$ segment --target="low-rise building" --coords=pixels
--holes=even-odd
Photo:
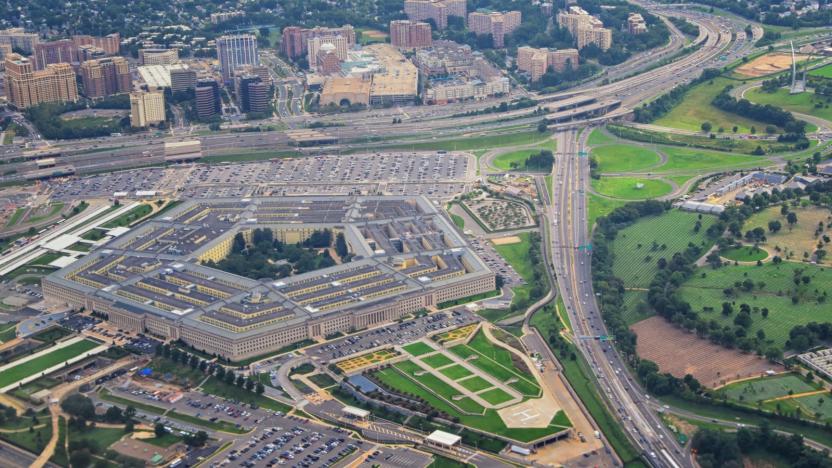
[[[171,65],[179,61],[178,50],[176,49],[139,49],[139,59],[141,65]]]

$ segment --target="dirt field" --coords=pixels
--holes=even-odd
[[[790,68],[792,61],[791,54],[781,53],[771,53],[759,57],[743,65],[736,69],[736,73],[750,77],[759,77],[777,73]],[[796,54],[795,57],[798,62],[807,59],[807,55]]]
[[[517,236],[507,236],[503,237],[491,239],[494,245],[506,245],[515,244],[523,241]]]
[[[630,328],[638,335],[637,350],[639,356],[656,362],[661,370],[680,378],[687,374],[691,374],[705,386],[712,387],[745,377],[758,376],[770,369],[779,372],[785,371],[783,367],[769,362],[752,354],[745,354],[737,350],[730,350],[709,342],[674,326],[661,317],[655,316],[637,323]]]

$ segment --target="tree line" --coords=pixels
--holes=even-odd
[[[755,453],[762,452],[778,456],[784,460],[788,460],[789,465],[795,468],[816,468],[832,466],[827,454],[813,449],[806,445],[802,436],[797,434],[789,435],[782,435],[774,432],[768,423],[764,422],[759,428],[740,427],[736,433],[731,433],[709,429],[698,430],[692,441],[692,447],[696,452],[697,463],[704,468],[738,468],[746,466],[742,457]]]

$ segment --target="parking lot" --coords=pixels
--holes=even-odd
[[[502,256],[498,254],[491,243],[486,240],[479,238],[472,238],[470,241],[471,246],[479,257],[485,262],[492,271],[503,277],[505,286],[511,288],[525,284],[525,282],[519,274],[514,270],[512,266],[508,264]]]
[[[432,458],[430,455],[410,449],[402,447],[384,447],[380,446],[375,448],[359,466],[362,468],[371,468],[375,466],[402,468],[422,468],[431,464]]]
[[[209,421],[223,420],[247,429],[254,429],[251,433],[238,435],[226,433],[218,433],[172,418],[150,414],[138,409],[140,416],[153,423],[160,422],[174,431],[194,432],[204,430],[214,437],[233,441],[233,445],[209,466],[216,467],[222,466],[263,467],[281,465],[300,467],[331,467],[335,461],[357,457],[361,451],[363,443],[350,437],[348,432],[342,429],[319,425],[306,419],[262,408],[253,408],[246,404],[192,391],[184,392],[182,398],[172,403],[157,401],[158,395],[133,387],[126,389],[121,388],[120,380],[107,385],[111,392],[119,397],[161,407]]]
[[[46,183],[54,199],[68,199],[112,197],[115,192],[155,191],[164,194],[179,186],[182,192],[174,195],[183,198],[233,197],[283,195],[373,193],[380,190],[396,194],[424,195],[444,198],[463,191],[466,183],[473,182],[475,177],[473,156],[465,153],[425,152],[418,153],[392,152],[387,153],[289,158],[234,164],[208,165],[184,165],[165,168],[148,168],[96,175],[88,177],[55,179]]]
[[[480,317],[464,308],[458,308],[451,311],[440,312],[400,323],[370,330],[338,339],[321,345],[306,349],[304,353],[323,364],[331,360],[340,359],[352,355],[362,353],[370,349],[383,346],[403,345],[432,333],[442,330],[457,327],[479,321]]]

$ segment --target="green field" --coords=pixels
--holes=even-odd
[[[571,424],[562,412],[557,412],[547,428],[523,429],[507,428],[497,412],[491,409],[484,410],[473,402],[467,399],[451,402],[447,396],[458,393],[433,376],[426,374],[417,377],[412,373],[421,369],[415,363],[401,362],[390,368],[375,372],[375,377],[385,385],[405,394],[415,394],[432,407],[453,417],[458,417],[461,424],[487,432],[521,441],[530,441],[563,429]],[[461,411],[459,407],[470,405],[473,409],[478,407],[483,412],[471,411],[478,414],[467,414]],[[433,377],[436,381],[425,377]]]
[[[455,362],[445,355],[440,353],[424,358],[420,360],[432,368],[438,368],[447,365],[451,364]]]
[[[527,283],[513,288],[512,289],[515,295],[513,301],[518,300],[524,300],[529,298],[532,283],[534,279],[534,266],[528,261],[531,244],[530,233],[525,232],[516,234],[522,241],[518,243],[499,245],[492,245],[495,249],[512,267],[517,273]]]
[[[596,220],[600,217],[605,216],[610,213],[616,208],[622,206],[627,203],[622,200],[615,200],[606,198],[590,193],[587,196],[587,205],[588,213],[587,224],[590,229],[594,226]]]
[[[733,321],[741,304],[746,303],[753,309],[751,315],[753,322],[747,332],[748,336],[754,336],[758,330],[763,330],[767,339],[777,346],[784,347],[789,332],[794,326],[816,321],[823,321],[829,310],[829,302],[819,303],[817,297],[832,293],[832,269],[806,264],[783,262],[782,264],[766,263],[761,266],[751,265],[728,265],[715,270],[709,268],[699,268],[680,288],[681,297],[689,303],[694,311],[700,312],[700,316],[706,320],[714,320],[722,326],[727,325],[733,328]],[[793,281],[795,270],[800,270],[800,276],[810,277],[810,284],[801,283],[797,288]],[[734,302],[734,313],[726,317],[721,312],[722,302]],[[754,289],[750,292],[734,286],[736,282],[741,282],[747,279],[754,283]],[[724,289],[733,286],[733,295],[727,298]],[[767,318],[762,317],[762,307],[770,310]],[[794,304],[792,297],[798,300]],[[706,306],[713,309],[706,311]]]
[[[472,372],[460,365],[455,365],[442,369],[440,372],[451,379],[456,380],[472,375]]]
[[[612,244],[612,252],[614,256],[613,269],[614,275],[622,280],[626,288],[647,288],[658,272],[657,262],[661,257],[669,262],[674,254],[684,251],[690,243],[700,246],[703,252],[710,248],[713,242],[707,239],[706,231],[716,220],[714,216],[703,215],[677,210],[671,210],[660,215],[641,218],[635,223],[619,231]],[[623,312],[629,324],[644,318],[644,314],[637,311],[635,307],[637,301],[647,296],[628,290],[625,294],[626,308]],[[698,220],[701,226],[697,232],[695,228]]]
[[[819,384],[807,382],[802,376],[794,374],[785,374],[776,376],[766,377],[734,383],[719,389],[719,394],[724,395],[728,398],[735,401],[747,404],[755,404],[759,401],[767,400],[788,395],[790,391],[795,394],[813,391],[820,388]]]
[[[16,327],[18,323],[17,321],[13,321],[0,325],[0,344],[11,340],[16,337]]]
[[[515,169],[511,164],[516,164],[516,169],[521,170],[525,170],[525,161],[530,156],[539,153],[541,149],[533,148],[531,149],[527,149],[514,151],[502,154],[496,157],[491,161],[491,165],[495,168],[504,171],[516,170]]]
[[[728,85],[737,85],[741,83],[722,77],[699,84],[689,91],[682,102],[668,113],[654,122],[656,125],[687,130],[701,131],[701,124],[706,121],[711,123],[713,128],[712,132],[717,133],[718,128],[722,127],[727,132],[731,132],[733,126],[738,126],[738,133],[749,133],[751,126],[756,127],[758,133],[762,133],[767,124],[730,113],[725,112],[711,105],[714,98]]]
[[[395,369],[387,369],[375,375],[384,374],[386,383],[391,383],[394,388],[403,388],[410,384],[411,378],[416,380],[423,386],[429,389],[452,406],[456,407],[459,411],[467,413],[480,415],[484,414],[485,409],[477,403],[467,397],[455,401],[453,397],[460,395],[459,391],[447,384],[436,376],[429,373],[423,373],[421,367],[409,361],[394,364]],[[416,377],[415,373],[422,373]]]
[[[755,262],[759,260],[763,260],[768,257],[768,251],[752,246],[742,246],[720,251],[721,256],[729,260],[744,262]]]
[[[457,383],[466,389],[470,391],[475,393],[479,391],[493,387],[493,385],[484,379],[478,376],[475,376],[470,378],[462,380]]]
[[[10,218],[8,220],[5,227],[12,227],[19,223],[27,209],[28,208],[20,207],[22,208],[17,208]]]
[[[789,111],[815,116],[823,119],[832,121],[832,109],[826,99],[811,92],[806,92],[798,94],[790,94],[789,90],[785,88],[781,88],[777,92],[769,93],[762,91],[762,88],[752,88],[745,93],[745,97],[750,101],[760,104],[769,104],[777,106]],[[832,67],[831,65],[824,68]]]
[[[117,227],[126,227],[152,212],[152,207],[147,204],[141,204],[133,208],[121,215],[101,226],[102,228],[109,229]]]
[[[84,431],[79,431],[72,428],[69,432],[69,443],[85,441],[94,445],[102,452],[115,442],[126,436],[124,429],[120,428],[105,428],[95,427]]]
[[[668,158],[667,163],[654,170],[657,173],[690,171],[694,174],[706,170],[718,170],[722,169],[756,167],[768,165],[769,161],[760,157],[743,155],[690,148],[663,146],[659,148]]]
[[[653,151],[638,146],[619,144],[614,144],[593,148],[592,155],[598,163],[600,172],[604,173],[617,172],[629,172],[640,171],[655,166],[660,163],[660,158],[658,154]]]
[[[410,344],[403,346],[403,349],[413,356],[418,356],[429,353],[435,351],[430,346],[422,342],[415,342]]]
[[[243,390],[233,385],[230,385],[214,377],[210,377],[200,387],[202,391],[224,398],[237,400],[238,401],[256,405],[260,407],[276,411],[289,412],[291,407],[283,403],[263,395],[259,395],[254,392]]]
[[[650,199],[666,195],[672,192],[673,188],[670,184],[661,180],[655,179],[628,177],[603,177],[600,179],[593,179],[591,183],[594,191],[601,195],[624,200],[639,200]]]
[[[90,340],[83,340],[58,350],[56,350],[0,372],[0,387],[4,387],[20,380],[24,378],[38,373],[46,369],[71,359],[99,346],[99,344]]]
[[[828,64],[820,68],[810,71],[809,74],[811,76],[815,76],[825,78],[832,79],[832,64]]]
[[[481,330],[467,345],[458,345],[451,348],[451,352],[464,359],[474,356],[478,357],[468,362],[472,365],[491,375],[501,382],[505,382],[513,378],[518,380],[508,385],[527,396],[538,396],[540,391],[536,382],[523,370],[515,367],[509,352],[492,344],[484,335]]]
[[[542,134],[536,131],[521,132],[495,135],[491,134],[448,140],[439,140],[428,142],[416,142],[409,144],[402,144],[383,146],[376,142],[372,145],[377,150],[426,150],[467,151],[479,149],[491,149],[497,147],[503,147],[527,145],[544,143],[552,137],[548,134]],[[356,152],[365,152],[366,148],[357,148]]]
[[[588,145],[592,147],[614,143],[618,140],[613,136],[608,135],[602,128],[595,128],[591,133],[588,139]]]
[[[499,388],[495,388],[484,392],[478,395],[489,403],[496,406],[511,400],[512,396]]]

